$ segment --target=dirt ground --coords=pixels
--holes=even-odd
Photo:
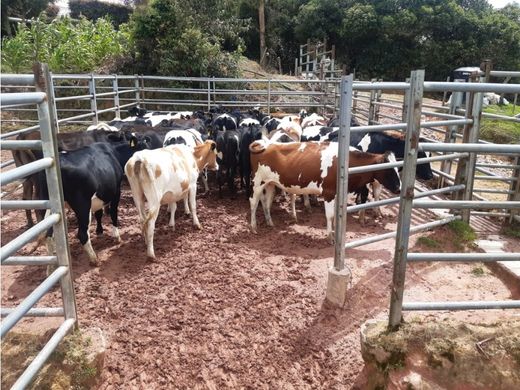
[[[75,236],[77,226],[72,214],[68,212],[69,232],[80,327],[101,327],[108,339],[108,349],[99,389],[220,388],[348,389],[363,388],[364,377],[359,338],[359,326],[369,318],[386,318],[388,310],[394,240],[388,240],[347,251],[347,263],[353,275],[347,306],[342,309],[329,307],[324,302],[328,268],[333,264],[333,249],[325,239],[325,221],[323,207],[315,206],[309,215],[299,203],[298,223],[293,223],[288,212],[288,202],[281,196],[277,197],[273,212],[274,228],[268,228],[259,212],[259,234],[254,236],[248,229],[249,203],[244,194],[219,199],[217,194],[200,195],[197,202],[202,231],[195,230],[189,217],[182,216],[182,205],[178,210],[178,220],[175,233],[168,226],[166,208],[159,216],[155,233],[156,262],[148,261],[129,187],[125,185],[119,210],[122,241],[119,245],[110,235],[96,236],[91,225],[93,245],[102,263],[99,268],[92,267]],[[405,300],[499,300],[515,298],[508,287],[484,267],[484,275],[473,274],[474,264],[432,264],[414,264],[408,267]],[[44,267],[2,267],[2,306],[14,307],[46,276]],[[518,311],[434,312],[433,314],[407,313],[405,318],[424,317],[433,321],[456,318],[471,322],[495,322],[501,319],[519,318]],[[395,230],[397,206],[383,208],[385,218],[361,227],[356,216],[348,216],[348,239]],[[25,217],[22,212],[9,212],[2,215],[2,239],[6,242],[24,231]],[[56,319],[26,319],[14,329],[34,331],[57,325]],[[56,289],[41,300],[39,306],[59,306],[61,293]],[[428,211],[414,213],[414,224],[432,217]],[[484,234],[499,227],[483,220],[480,229]],[[104,227],[109,231],[109,218],[104,216]],[[512,241],[517,251],[520,243]]]

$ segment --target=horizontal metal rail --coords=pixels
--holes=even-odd
[[[5,140],[0,142],[0,148],[6,150],[4,149],[11,150],[23,150],[27,149],[36,150],[42,150],[42,144],[41,140]]]
[[[13,310],[11,314],[7,316],[1,325],[0,335],[3,340],[6,333],[30,310],[68,271],[68,267],[64,266],[60,266],[50,275],[28,296]]]
[[[15,164],[15,160],[13,159],[6,161],[0,164],[0,168],[2,169],[11,165]]]
[[[54,163],[52,158],[46,157],[21,166],[2,173],[0,177],[2,186],[9,184],[17,180],[19,180],[38,172],[44,169],[51,167]]]
[[[49,200],[7,200],[0,203],[0,208],[3,210],[28,209],[47,209],[51,208]]]
[[[475,175],[474,178],[474,180],[490,180],[503,181],[508,182],[517,181],[517,179],[515,178],[510,177],[494,176],[489,176]]]
[[[511,309],[520,308],[520,300],[515,301],[511,300],[509,301],[468,301],[446,302],[403,302],[402,310],[411,311],[416,311],[445,310],[449,311],[460,310],[498,309]]]
[[[515,154],[520,153],[520,145],[498,144],[474,144],[469,143],[465,144],[443,144],[419,143],[419,149],[424,151],[447,152],[469,152],[491,154]]]
[[[43,102],[46,98],[45,93],[41,92],[26,92],[22,93],[0,93],[0,106],[8,105],[29,104],[38,104]]]
[[[347,206],[347,213],[351,213],[365,209],[373,208],[385,205],[394,204],[400,202],[400,196],[390,198],[377,201],[369,202],[352,206]],[[415,199],[452,192],[461,190],[465,188],[465,185],[461,184],[460,185],[456,185],[433,190],[427,191],[417,192],[414,196]]]
[[[520,77],[520,71],[507,71],[491,70],[490,72],[490,76],[497,77]]]
[[[396,237],[396,232],[391,232],[383,234],[362,239],[350,242],[345,245],[345,249],[353,248],[364,245]],[[462,218],[459,216],[451,216],[440,220],[427,223],[411,227],[410,230],[410,234],[414,234],[419,232],[433,228],[444,225],[451,222],[455,220],[459,220]]]
[[[516,192],[509,190],[490,189],[482,188],[473,188],[473,192],[486,193],[505,194],[513,194]]]
[[[477,167],[497,168],[506,169],[520,169],[520,165],[516,165],[504,164],[505,165],[500,164],[482,163],[477,163],[476,166]]]
[[[28,311],[25,315],[25,317],[61,317],[64,315],[64,311],[62,307],[58,307],[56,308],[33,308]],[[16,308],[1,308],[0,315],[2,318],[7,316],[11,314]]]
[[[37,130],[41,127],[38,125],[34,125],[36,126],[33,126],[22,129],[17,130],[2,134],[0,134],[0,139],[9,138],[17,135],[27,133],[36,130]]]
[[[2,250],[0,256],[1,260],[2,265],[5,260],[24,246],[28,243],[37,238],[41,233],[45,232],[60,220],[60,214],[51,214],[50,216],[44,219],[26,231],[24,232],[8,243],[2,246]]]
[[[91,94],[88,94],[84,95],[78,95],[72,96],[58,97],[54,98],[55,102],[67,101],[72,100],[87,100],[93,98],[93,95]]]
[[[32,86],[34,87],[35,79],[33,74],[0,74],[0,84],[2,84],[2,87],[9,85]]]
[[[407,261],[412,262],[428,261],[469,262],[484,262],[507,261],[520,261],[520,253],[408,253],[407,257]]]
[[[95,116],[95,113],[90,112],[90,113],[78,115],[76,116],[65,118],[57,120],[57,122],[58,124],[71,121],[73,120]]]
[[[44,364],[60,342],[74,326],[76,320],[73,317],[64,321],[45,346],[39,353],[11,388],[11,390],[21,390],[26,388],[30,383],[34,377]]]
[[[387,103],[380,102],[376,101],[374,101],[373,104],[376,105],[385,107],[398,109],[400,110],[402,109],[402,105],[398,105]]]
[[[473,216],[480,216],[499,217],[510,217],[511,215],[512,214],[500,212],[488,212],[476,211],[472,211],[471,214]]]
[[[454,200],[446,201],[438,201],[418,200],[414,200],[413,206],[418,208],[453,209],[520,209],[520,201],[497,202],[495,201],[452,201]]]
[[[391,168],[398,168],[404,166],[404,162],[402,159],[401,161],[385,163],[354,167],[348,169],[349,174],[363,173],[368,172],[381,170]],[[468,155],[465,153],[454,153],[452,154],[435,156],[417,159],[417,164],[429,163],[430,162],[449,160],[457,159],[462,157],[466,157]]]
[[[449,174],[434,168],[431,168],[431,169],[433,173],[443,177],[451,181],[452,182],[454,182],[455,178],[455,176]]]
[[[509,84],[487,83],[468,83],[446,82],[430,82],[424,81],[424,91],[436,91],[443,92],[441,91],[472,92],[484,92],[507,93],[520,93],[520,84]]]
[[[9,266],[36,265],[57,265],[57,256],[11,256],[4,260],[2,264],[4,266],[11,265]]]
[[[423,110],[421,113],[424,115],[433,116],[437,116],[442,118],[453,119],[466,119],[464,116],[458,115],[449,114],[436,112],[432,111]]]

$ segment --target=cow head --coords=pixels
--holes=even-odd
[[[387,168],[379,171],[375,171],[375,178],[386,188],[390,191],[395,194],[400,194],[401,182],[400,178],[397,168]],[[396,162],[395,154],[391,153],[387,153],[382,155],[378,162],[381,163]]]
[[[202,144],[196,146],[193,153],[198,166],[199,171],[203,171],[201,170],[206,169],[217,171],[219,167],[217,161],[217,152],[216,143],[211,140],[207,140]]]
[[[138,106],[134,106],[128,110],[128,112],[131,116],[142,117],[147,113],[147,110]]]

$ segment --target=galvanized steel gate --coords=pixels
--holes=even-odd
[[[22,166],[3,172],[0,177],[2,187],[11,183],[22,180],[45,169],[50,200],[31,200],[21,201],[17,200],[1,201],[1,210],[32,209],[44,209],[49,210],[45,218],[34,226],[8,243],[2,243],[1,254],[1,265],[51,265],[56,266],[55,270],[27,297],[15,308],[1,308],[1,314],[4,318],[1,324],[1,334],[2,340],[13,326],[25,316],[44,317],[64,317],[64,321],[47,343],[15,383],[11,389],[23,389],[28,385],[66,334],[77,325],[76,305],[70,266],[70,256],[67,238],[67,227],[63,204],[63,196],[56,139],[54,111],[48,101],[48,92],[51,81],[47,66],[38,64],[33,75],[2,75],[2,85],[35,85],[37,92],[12,93],[0,93],[0,105],[37,105],[39,121],[38,127],[41,135],[41,140],[31,141],[5,140],[15,134],[4,134],[0,143],[1,148],[10,150],[25,149],[42,150],[43,158]],[[54,245],[57,253],[47,256],[15,256],[16,252],[53,226],[54,231]],[[33,308],[42,297],[58,283],[60,284],[63,302],[62,307],[43,307]]]
[[[405,161],[348,169],[348,155],[339,154],[336,212],[336,241],[334,269],[338,273],[345,269],[345,248],[350,248],[394,237],[396,238],[390,305],[389,326],[393,330],[402,322],[402,310],[452,310],[520,308],[520,301],[426,302],[403,302],[406,263],[412,261],[446,261],[461,262],[520,261],[520,253],[407,253],[410,234],[446,224],[454,220],[461,219],[469,223],[472,209],[479,208],[489,209],[498,208],[511,210],[510,218],[516,217],[513,212],[520,210],[520,202],[516,195],[503,202],[492,202],[473,199],[473,185],[477,153],[510,154],[520,156],[520,145],[478,144],[479,121],[482,114],[482,91],[520,93],[520,85],[505,85],[485,83],[449,83],[424,81],[424,71],[414,71],[407,83],[384,82],[368,83],[354,83],[352,75],[342,78],[341,85],[340,125],[339,150],[347,150],[351,132],[397,130],[405,132]],[[398,89],[405,91],[403,123],[380,125],[372,125],[350,128],[350,120],[353,91],[380,91]],[[401,197],[346,208],[346,194],[348,186],[348,175],[391,167],[403,167]],[[345,244],[346,215],[350,212],[390,203],[399,203],[399,210],[397,231],[352,242]],[[468,92],[468,108],[463,119],[450,114],[448,120],[421,122],[423,91],[441,91]],[[458,159],[458,170],[452,186],[423,192],[418,197],[414,192],[416,164],[421,162],[448,161]],[[463,142],[449,144],[419,143],[421,128],[429,128],[440,125],[447,126],[464,125]],[[411,216],[413,207],[429,209],[436,208],[455,210],[451,215],[443,219],[411,227]],[[447,201],[415,199],[442,193],[452,193],[452,200]],[[443,155],[417,159],[418,150],[448,153]],[[518,189],[520,178],[511,179],[513,188]]]

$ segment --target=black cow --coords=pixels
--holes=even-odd
[[[219,166],[217,174],[217,180],[219,188],[219,195],[222,196],[222,186],[224,178],[226,179],[230,191],[234,195],[236,191],[234,180],[239,166],[240,146],[240,141],[241,133],[236,129],[230,129],[232,130],[217,131],[216,135],[217,153],[217,159]]]
[[[92,264],[97,265],[97,257],[92,247],[90,239],[89,228],[91,217],[93,211],[97,222],[96,234],[103,234],[101,222],[104,206],[108,204],[115,237],[120,241],[118,229],[118,215],[117,208],[119,203],[121,182],[124,174],[124,166],[135,151],[141,150],[150,147],[147,143],[139,140],[134,136],[131,140],[112,144],[108,143],[95,143],[71,152],[61,152],[59,156],[63,188],[64,200],[74,212],[78,221],[78,238],[86,251]],[[40,199],[49,199],[48,190],[45,181],[45,175],[41,173],[37,176],[40,183]],[[48,230],[48,236],[52,235],[52,230]]]
[[[249,126],[241,126],[238,130],[240,134],[239,166],[240,170],[241,186],[246,189],[246,192],[248,199],[251,193],[250,183],[251,179],[251,171],[250,152],[249,147],[254,141],[262,139],[263,134],[262,129],[259,125],[251,125]]]

